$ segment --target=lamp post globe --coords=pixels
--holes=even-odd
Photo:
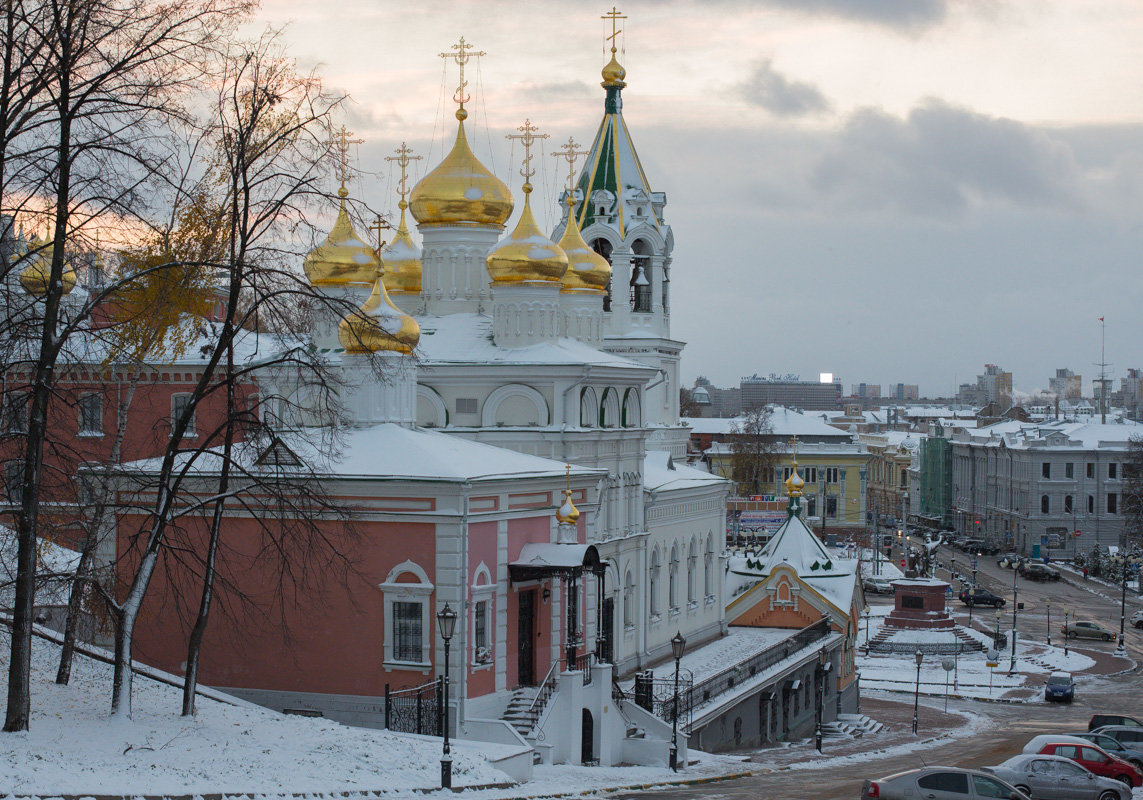
[[[1045,598],[1045,605],[1047,617],[1047,645],[1052,647],[1051,628],[1051,602],[1050,598]]]
[[[670,751],[670,770],[678,772],[678,757],[677,736],[679,705],[679,679],[680,661],[683,655],[686,643],[685,638],[681,635],[681,631],[677,631],[676,635],[670,640],[672,655],[675,661],[674,684],[672,719],[672,741]]]
[[[449,653],[450,641],[455,632],[457,620],[457,614],[446,601],[444,608],[436,615],[439,632],[442,638],[444,646],[444,667],[443,684],[441,698],[443,749],[441,763],[441,788],[452,788],[452,764],[449,737]]]

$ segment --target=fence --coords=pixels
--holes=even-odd
[[[385,684],[385,697],[384,712],[386,729],[402,732],[436,736],[441,736],[443,677],[434,681],[417,687],[392,691],[389,684]]]
[[[677,708],[679,725],[685,729],[690,724],[692,703],[692,678],[689,672],[684,670],[679,677],[676,694],[676,685],[673,676],[656,678],[651,670],[636,673],[634,686],[629,696],[617,688],[613,691],[618,691],[621,696],[668,722],[673,722]]]

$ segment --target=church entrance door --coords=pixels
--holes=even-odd
[[[529,590],[518,593],[518,684],[522,686],[531,686],[535,684],[534,654],[535,633],[534,628],[535,596],[535,590]]]

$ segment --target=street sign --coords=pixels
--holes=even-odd
[[[989,668],[996,668],[999,664],[999,653],[997,649],[991,649],[986,652],[986,666]]]
[[[900,565],[903,570],[906,566],[906,561],[903,557],[900,561]]]

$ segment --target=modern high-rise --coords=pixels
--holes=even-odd
[[[740,384],[742,408],[748,409],[772,404],[805,410],[833,410],[839,408],[842,394],[842,384],[840,378],[833,378],[832,382],[805,381],[799,380],[797,376],[782,376],[772,375],[765,378],[755,375],[741,379]]]
[[[1049,391],[1061,400],[1079,400],[1082,395],[1082,376],[1077,374],[1066,368],[1057,368],[1054,377],[1049,378]]]

